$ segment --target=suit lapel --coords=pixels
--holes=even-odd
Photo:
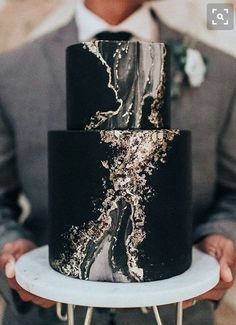
[[[172,39],[182,39],[183,37],[183,35],[169,27],[165,24],[159,16],[156,10],[152,9],[151,8],[151,13],[153,17],[157,24],[159,32],[159,42],[167,43]]]
[[[45,43],[44,49],[44,53],[46,58],[48,62],[49,73],[53,79],[53,83],[57,85],[59,95],[64,103],[65,99],[65,91],[66,87],[65,82],[65,51],[68,46],[78,42],[78,34],[76,24],[74,18],[70,23],[49,35]]]
[[[182,95],[176,99],[172,100],[171,107],[171,126],[174,128],[186,128],[186,118],[188,112],[189,115],[189,111],[190,103],[186,105],[185,103],[186,99],[186,93],[188,93],[188,88],[186,88],[185,90],[184,88]],[[159,41],[167,44],[172,40],[179,40],[183,42],[185,37],[184,36],[184,35],[175,30],[172,29],[165,24],[160,18],[157,13],[153,10],[152,14],[158,25],[159,31]],[[173,61],[173,58],[171,58],[171,76],[173,76],[176,67]],[[187,113],[186,114],[186,110],[187,108]]]

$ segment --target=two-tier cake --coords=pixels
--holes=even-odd
[[[50,220],[49,257],[51,267],[63,274],[80,279],[116,282],[138,282],[164,279],[183,273],[191,264],[192,236],[191,223],[191,141],[189,132],[170,128],[170,98],[169,55],[167,47],[161,43],[93,41],[70,46],[67,50],[67,131],[49,131],[49,206]]]

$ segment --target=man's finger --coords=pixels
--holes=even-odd
[[[14,256],[17,255],[15,254],[21,250],[21,247],[14,242],[8,242],[10,243],[6,243],[1,250],[1,254],[3,255],[6,254],[10,254]]]
[[[8,279],[8,281],[10,288],[16,291],[19,295],[23,301],[31,301],[35,298],[38,297],[34,295],[22,288],[17,282],[15,278],[12,279]]]
[[[222,299],[226,292],[226,290],[222,289],[213,289],[201,295],[196,297],[197,298],[193,298],[197,301],[204,300],[218,300]],[[194,299],[190,300],[190,301],[194,301],[192,300]]]
[[[220,261],[220,278],[222,282],[231,283],[233,280],[233,274],[231,270],[231,269],[228,264],[224,258],[223,257]]]
[[[218,259],[220,261],[218,262],[223,261],[228,265],[231,267],[235,266],[235,257],[236,259],[235,252],[235,245],[232,240],[226,239],[222,240],[221,239],[221,243],[218,248],[220,251],[220,255]]]
[[[226,292],[226,290],[218,289],[213,289],[215,290],[210,290],[210,291],[196,298],[197,302],[199,300],[211,300],[216,301],[221,300],[224,296]]]
[[[22,289],[23,289],[17,282],[15,278],[16,277],[8,279],[8,283],[11,289],[13,289],[17,291],[18,291]]]
[[[5,266],[5,274],[8,279],[11,279],[15,277],[15,259],[12,255],[7,262]]]
[[[18,291],[17,292],[22,300],[25,301],[29,302],[30,301],[45,308],[49,308],[56,303],[56,302],[39,297],[33,294],[32,294],[21,287],[20,286],[15,279],[15,278],[8,280],[10,287],[16,291]]]
[[[187,300],[183,302],[183,308],[185,309],[193,306],[196,302],[204,300],[209,300],[216,301],[221,300],[224,296],[226,292],[226,290],[222,289],[213,289],[199,296],[192,299]]]
[[[27,295],[31,295],[32,300],[33,298],[37,298],[37,296],[33,294],[32,294],[21,287],[17,282],[15,278],[10,278],[12,279],[8,279],[8,283],[10,288],[14,290],[21,296],[25,298]]]
[[[14,277],[15,269],[15,259],[13,255],[6,253],[8,254],[5,254],[1,255],[0,260],[0,269],[4,271],[7,277]]]
[[[193,306],[194,306],[195,302],[194,304],[194,299],[189,299],[191,300],[184,301],[182,305],[182,308],[185,309],[189,308]]]
[[[46,309],[50,308],[56,304],[56,302],[52,301],[54,302],[50,301],[47,301],[49,302],[46,302],[42,304],[41,303],[41,307],[46,308]]]
[[[52,301],[51,300],[45,299],[41,297],[35,296],[33,300],[34,303],[39,305],[44,304],[45,304],[56,303]]]
[[[234,245],[231,240],[226,240],[224,249],[221,250],[221,255],[218,260],[220,265],[220,277],[221,281],[228,283],[232,282],[233,280],[234,274],[233,274],[235,266],[235,250]]]
[[[35,296],[33,300],[31,301],[35,304],[40,306],[44,308],[49,308],[54,305],[56,304],[56,302],[49,300],[39,297]]]
[[[220,265],[220,279],[221,281],[226,283],[230,283],[233,281],[234,275],[236,258],[235,253],[235,246],[232,240],[228,239],[223,236],[219,235],[213,235],[208,237],[200,243],[200,249],[213,256],[217,259]]]
[[[213,289],[217,289],[226,290],[232,287],[233,283],[233,281],[230,282],[220,281],[219,282],[215,288]]]
[[[12,255],[12,254],[5,253],[7,254],[2,254],[0,257],[0,269],[4,271],[5,270],[5,266],[8,261],[13,257],[14,258]]]
[[[43,307],[44,308],[49,308],[55,304],[56,302],[42,298],[28,292],[22,288],[20,291],[17,291],[21,299],[26,302],[31,302],[38,305]]]
[[[33,299],[36,297],[34,295],[28,292],[23,289],[16,292],[19,294],[19,295],[22,301],[26,302],[30,302],[34,300]]]
[[[6,243],[3,247],[2,250],[4,253],[11,252],[13,245],[13,243],[11,242]]]
[[[36,245],[32,242],[28,240],[24,239],[19,239],[5,244],[1,250],[0,255],[0,256],[6,254],[10,254],[14,256],[17,259],[24,254],[33,249],[36,248]]]

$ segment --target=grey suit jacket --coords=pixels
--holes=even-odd
[[[0,202],[0,246],[9,241],[19,238],[31,238],[41,245],[47,242],[47,227],[48,223],[47,204],[47,131],[53,129],[65,129],[65,48],[69,45],[77,42],[77,31],[74,20],[69,25],[20,48],[12,52],[0,56],[0,194],[2,194]],[[210,60],[206,79],[200,88],[184,88],[182,96],[172,103],[172,127],[191,130],[193,141],[193,197],[194,241],[210,233],[222,233],[236,242],[236,66],[235,59],[200,42],[195,47]],[[21,190],[25,193],[31,204],[31,213],[25,224],[20,224],[18,220],[20,211],[16,202],[17,195]],[[159,21],[161,41],[165,42],[171,39],[184,37],[169,28]]]
[[[14,219],[8,210],[6,204],[0,215],[0,245],[15,238],[26,237],[34,238],[38,243],[42,244],[46,242],[47,214],[47,131],[51,129],[65,129],[66,114],[65,101],[65,48],[70,44],[77,42],[77,31],[74,20],[68,25],[11,53],[0,56],[0,101],[1,105],[0,132],[0,193],[15,189],[20,189],[26,194],[31,204],[31,213],[25,225],[19,225],[17,218],[19,214],[14,213]],[[199,42],[196,47],[209,59],[209,67],[206,80],[200,88],[185,88],[181,97],[172,103],[172,127],[191,130],[193,139],[193,202],[194,232],[195,239],[210,233],[222,233],[236,241],[236,102],[235,98],[236,76],[236,60]],[[182,36],[160,23],[161,40],[165,41]]]

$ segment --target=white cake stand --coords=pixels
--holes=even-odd
[[[142,308],[145,312],[145,307],[152,306],[155,316],[158,325],[162,325],[162,323],[157,306],[174,303],[177,303],[177,325],[181,325],[183,316],[182,307],[182,301],[196,297],[206,292],[215,286],[219,280],[219,266],[215,259],[193,248],[193,262],[191,268],[182,274],[178,276],[165,280],[141,283],[114,283],[87,281],[75,279],[62,275],[51,268],[48,262],[48,245],[34,250],[26,254],[19,259],[16,265],[16,279],[20,286],[31,293],[44,298],[58,302],[57,306],[57,310],[59,318],[68,321],[68,325],[74,325],[74,308],[76,305],[81,306],[89,306],[84,324],[87,325],[91,324],[93,307],[114,308]],[[67,315],[61,316],[61,302],[68,305]]]

